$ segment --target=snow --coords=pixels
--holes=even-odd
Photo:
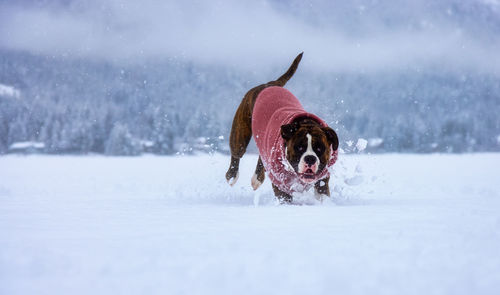
[[[9,150],[17,150],[36,149],[43,149],[45,146],[46,145],[42,142],[37,142],[27,141],[25,142],[17,142],[10,145]]]
[[[143,147],[148,148],[152,148],[154,146],[154,142],[150,140],[140,140],[140,143]]]
[[[359,152],[365,151],[364,150],[366,149],[368,142],[367,140],[361,138],[357,140],[356,147]]]
[[[6,85],[0,83],[0,96],[5,96],[9,97],[18,98],[20,97],[20,91],[12,86]]]
[[[375,138],[372,138],[368,139],[368,146],[372,148],[376,148],[380,146],[385,141],[381,138],[377,138],[379,137]]]
[[[143,156],[135,157],[11,155],[0,157],[0,294],[270,294],[473,294],[496,294],[500,288],[500,185],[498,181],[500,154],[438,155],[341,155],[332,176],[334,201],[316,202],[312,192],[305,195],[297,205],[276,205],[268,178],[256,193],[251,190],[250,181],[258,157],[249,154],[242,158],[239,182],[229,188],[224,177],[229,161],[229,156],[205,155],[178,157]],[[349,186],[344,180],[357,175],[364,179],[357,186]]]
[[[345,179],[345,183],[349,185],[354,186],[362,184],[364,180],[363,176],[357,175],[350,178]]]

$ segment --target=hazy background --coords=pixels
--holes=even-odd
[[[369,139],[369,150],[373,152],[447,152],[500,151],[500,0],[443,1],[278,1],[70,1],[0,1],[0,153],[29,150],[51,153],[97,153],[133,155],[148,152],[167,154],[197,150],[227,151],[227,140],[233,114],[242,97],[249,88],[276,78],[283,73],[297,54],[304,50],[304,57],[297,73],[287,86],[302,102],[307,109],[323,117],[339,134],[344,149],[349,150],[349,141],[362,137]]]

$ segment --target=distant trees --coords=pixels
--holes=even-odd
[[[105,154],[110,155],[115,155],[130,156],[139,155],[142,151],[141,143],[138,139],[133,137],[133,136],[129,131],[127,126],[117,123],[113,128],[111,132],[108,140],[105,147]]]
[[[227,140],[234,112],[246,91],[252,87],[279,76],[284,69],[267,69],[258,74],[236,71],[225,67],[204,66],[175,61],[169,61],[123,66],[87,60],[65,60],[4,50],[0,52],[0,84],[12,86],[21,93],[17,96],[0,93],[0,153],[7,153],[12,143],[28,141],[43,142],[45,153],[98,153],[110,155],[137,155],[143,152],[167,154],[197,150],[210,151],[227,151]],[[360,73],[299,73],[286,85],[301,101],[308,110],[322,116],[338,133],[342,143],[364,137],[378,143],[371,151],[435,152],[500,151],[497,138],[500,134],[500,85],[498,77],[477,73],[458,73],[441,68],[415,71],[407,69],[383,73],[364,74]]]
[[[169,114],[166,112],[159,109],[156,109],[152,117],[152,124],[150,132],[149,140],[153,143],[152,147],[152,152],[159,154],[171,154],[175,152],[176,130],[177,126],[175,118],[173,114]]]

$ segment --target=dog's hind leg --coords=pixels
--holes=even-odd
[[[261,157],[259,156],[255,172],[251,180],[251,183],[254,190],[257,190],[264,181],[265,177],[265,169],[262,162]]]
[[[226,173],[226,180],[231,186],[235,184],[238,179],[239,173],[239,164],[240,160],[246,151],[246,149],[251,139],[252,134],[251,123],[251,107],[254,106],[248,104],[249,99],[247,98],[248,94],[247,94],[241,103],[236,112],[232,125],[230,136],[231,162],[227,172]]]
[[[237,158],[233,156],[231,156],[231,158],[230,167],[229,167],[227,172],[226,173],[226,179],[228,183],[232,186],[237,182],[239,175],[239,166],[240,158]]]

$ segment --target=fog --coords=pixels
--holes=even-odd
[[[339,71],[376,71],[411,66],[439,65],[457,69],[497,73],[500,66],[500,1],[352,1],[136,1],[62,1],[2,1],[0,5],[0,46],[4,48],[71,57],[89,57],[117,62],[140,62],[145,59],[176,58],[207,64],[219,64],[254,69],[288,62],[298,52],[305,51],[308,57],[303,66],[316,70]]]
[[[304,51],[304,56],[296,74],[286,86],[300,99],[306,109],[322,117],[339,135],[341,147],[347,152],[359,137],[368,138],[370,152],[457,152],[500,151],[500,0],[388,1],[367,0],[343,1],[264,0],[260,1],[194,1],[0,0],[0,85],[4,91],[0,93],[0,154],[12,152],[19,147],[30,147],[49,153],[105,153],[111,155],[134,155],[146,152],[169,154],[197,150],[227,152],[229,131],[234,112],[246,91],[255,86],[276,78],[283,73],[297,54]]]

